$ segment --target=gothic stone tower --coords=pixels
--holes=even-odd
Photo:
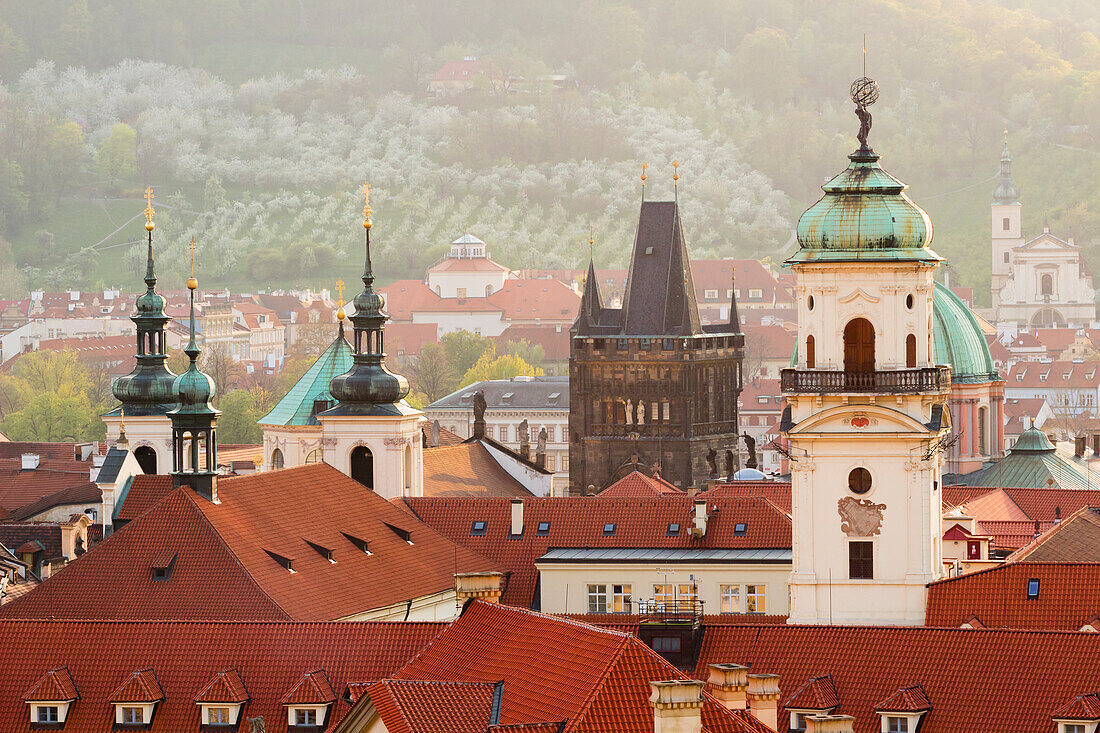
[[[569,446],[570,493],[577,495],[587,492],[589,485],[599,490],[636,467],[646,470],[658,469],[663,478],[683,488],[702,486],[719,472],[724,473],[726,451],[738,451],[737,400],[741,390],[744,339],[733,300],[728,323],[701,326],[677,202],[643,202],[621,309],[603,307],[592,262],[589,267],[579,314],[571,330]],[[718,471],[713,470],[707,457],[711,450]]]
[[[790,623],[919,625],[925,621],[926,584],[942,575],[941,524],[942,440],[949,430],[950,413],[946,405],[951,386],[950,368],[936,365],[933,355],[933,274],[942,259],[929,248],[933,231],[927,215],[904,194],[905,185],[878,166],[879,155],[865,144],[850,156],[851,165],[823,187],[826,195],[803,214],[796,230],[801,250],[788,260],[797,277],[799,343],[797,367],[782,371],[781,384],[789,405],[780,427],[788,439],[792,460],[793,570],[790,577]]]

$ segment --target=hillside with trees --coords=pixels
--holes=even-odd
[[[489,243],[493,257],[513,267],[577,267],[586,259],[589,226],[595,230],[597,265],[622,265],[636,223],[640,162],[649,163],[649,196],[671,197],[671,161],[680,161],[680,197],[694,256],[785,257],[798,214],[820,195],[817,186],[844,166],[858,127],[846,94],[849,82],[862,73],[862,33],[867,32],[867,71],[883,88],[870,138],[887,168],[911,185],[910,193],[934,218],[937,249],[983,300],[988,280],[988,206],[1006,126],[1024,206],[1024,231],[1038,233],[1043,225],[1086,246],[1091,263],[1100,267],[1100,126],[1100,12],[1092,4],[1065,0],[807,2],[727,0],[442,3],[414,0],[396,7],[371,0],[161,0],[47,0],[35,4],[0,0],[0,238],[0,298],[40,287],[125,285],[141,271],[138,191],[148,183],[157,188],[159,266],[169,286],[182,281],[187,241],[195,237],[205,283],[248,288],[326,285],[356,269],[360,254],[357,183],[369,178],[376,189],[376,265],[386,278],[419,277],[457,235],[469,230]],[[473,55],[495,73],[469,94],[435,99],[425,93],[429,78],[444,62]]]

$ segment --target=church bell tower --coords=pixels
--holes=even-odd
[[[991,209],[991,236],[992,244],[991,281],[992,305],[995,314],[1001,302],[1001,292],[1005,284],[1013,278],[1012,250],[1024,244],[1021,223],[1021,207],[1018,191],[1013,181],[1011,171],[1012,158],[1009,148],[1006,128],[1000,164],[1000,178],[994,191]]]

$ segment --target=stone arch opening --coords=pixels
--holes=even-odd
[[[143,472],[147,475],[157,474],[157,456],[156,451],[150,446],[144,445],[136,448],[133,452],[136,459]]]
[[[374,491],[374,474],[373,455],[370,449],[365,446],[357,446],[351,451],[350,460],[350,467],[351,477],[368,488]]]

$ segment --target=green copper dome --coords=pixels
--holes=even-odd
[[[289,391],[283,399],[265,416],[257,422],[263,425],[289,425],[302,426],[319,424],[314,412],[315,405],[318,401],[330,402],[333,398],[329,390],[330,383],[333,378],[350,370],[353,364],[353,351],[344,336],[342,322],[339,335]]]
[[[987,341],[973,312],[947,287],[937,283],[934,288],[933,305],[933,356],[936,364],[949,364],[952,368],[952,383],[986,383],[1001,380],[994,366]]]
[[[879,155],[866,147],[848,155],[851,165],[823,187],[824,196],[802,214],[798,222],[797,236],[801,249],[787,262],[892,260],[897,261],[938,261],[942,259],[928,247],[932,238],[932,225],[928,215],[905,195],[906,185],[878,165]]]
[[[1011,453],[1051,453],[1055,452],[1056,448],[1050,441],[1047,435],[1035,427],[1031,427],[1024,431],[1010,449]]]

